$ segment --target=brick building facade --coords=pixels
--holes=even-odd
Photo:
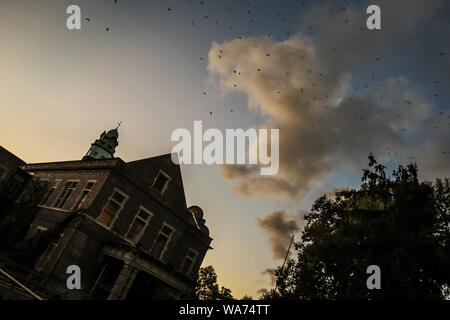
[[[94,142],[83,160],[47,163],[21,164],[20,168],[23,172],[47,182],[49,189],[40,202],[40,208],[30,228],[28,237],[49,229],[62,221],[75,211],[80,212],[61,231],[59,238],[48,246],[35,265],[35,270],[47,276],[65,281],[68,277],[66,270],[69,265],[80,266],[83,292],[82,299],[179,299],[188,298],[192,292],[193,280],[212,241],[200,208],[196,206],[187,208],[180,168],[172,162],[170,154],[129,162],[113,157],[118,137],[117,128],[104,133]]]

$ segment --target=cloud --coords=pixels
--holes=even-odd
[[[305,212],[300,212],[296,215],[287,214],[284,210],[281,211],[275,211],[262,218],[258,218],[257,221],[258,226],[265,232],[268,237],[272,248],[273,256],[276,259],[284,259],[290,243],[292,235],[298,232],[303,228],[305,221],[303,218]]]
[[[261,272],[261,275],[268,275],[270,278],[270,282],[271,286],[274,286],[276,281],[275,272],[276,270],[273,268],[267,268]]]
[[[335,172],[343,169],[358,172],[367,164],[367,156],[370,151],[381,161],[395,160],[400,162],[416,160],[426,174],[445,174],[449,168],[449,159],[442,156],[442,151],[448,149],[450,126],[443,124],[436,130],[435,106],[426,98],[425,90],[404,75],[390,75],[382,78],[377,75],[381,66],[403,62],[402,47],[410,48],[410,33],[421,19],[429,19],[437,14],[443,5],[444,1],[433,1],[425,10],[415,1],[408,1],[408,14],[402,13],[402,6],[383,2],[383,28],[389,29],[389,34],[359,29],[365,26],[365,10],[360,8],[350,8],[344,12],[339,12],[329,3],[311,10],[304,15],[304,23],[314,23],[313,34],[308,36],[300,31],[287,40],[278,41],[266,36],[237,39],[223,43],[213,43],[209,53],[208,71],[222,93],[238,91],[247,95],[249,108],[258,111],[267,121],[259,127],[278,128],[280,133],[280,166],[278,174],[273,176],[261,176],[254,167],[223,165],[220,169],[223,178],[236,181],[235,190],[242,196],[264,195],[276,198],[303,199],[314,185],[318,184]],[[392,54],[393,48],[401,51]]]

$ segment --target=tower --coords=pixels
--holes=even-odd
[[[119,122],[118,126],[114,129],[109,130],[108,132],[104,131],[100,136],[100,138],[96,140],[92,143],[90,148],[86,155],[83,158],[83,160],[100,159],[110,159],[114,157],[115,149],[118,145],[118,130],[117,130],[121,123]]]

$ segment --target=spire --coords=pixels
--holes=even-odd
[[[86,155],[83,158],[83,160],[96,159],[109,159],[114,158],[115,149],[118,145],[118,129],[122,121],[120,121],[117,127],[108,131],[108,132],[104,131],[100,136],[100,138],[96,140],[92,143],[90,148]]]

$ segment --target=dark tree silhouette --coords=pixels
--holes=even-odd
[[[195,298],[199,300],[232,300],[231,290],[222,286],[220,290],[217,281],[217,275],[213,267],[214,266],[206,266],[199,269],[198,276],[196,279],[194,288],[195,294]]]
[[[79,209],[70,212],[61,222],[57,223],[51,228],[45,231],[39,233],[29,238],[25,238],[18,242],[12,245],[8,253],[9,258],[29,268],[33,268],[40,257],[46,250],[51,242],[57,242],[59,236],[64,230],[74,219],[83,215],[84,211],[83,209]]]
[[[32,268],[38,259],[45,251],[50,243],[56,241],[66,226],[75,218],[82,214],[84,210],[76,210],[70,213],[61,221],[48,230],[27,238],[26,236],[32,223],[40,209],[39,205],[42,200],[48,191],[48,183],[37,178],[33,178],[28,182],[19,198],[18,202],[0,207],[2,213],[0,221],[0,255],[3,255],[21,264],[26,267]]]
[[[42,198],[48,191],[47,183],[36,178],[32,178],[26,185],[20,197],[18,202],[8,203],[5,201],[1,203],[0,210],[0,253],[4,254],[9,252],[11,247],[23,240],[27,233],[31,224],[40,208],[38,206]]]
[[[377,162],[372,155],[369,155],[369,168],[364,170],[360,189],[336,192],[334,197],[322,196],[316,200],[310,213],[306,215],[307,224],[302,234],[301,241],[296,243],[297,259],[288,261],[284,268],[279,267],[276,271],[277,290],[262,298],[306,299],[441,299],[449,297],[450,273],[450,186],[448,178],[442,180],[438,179],[434,184],[427,182],[419,182],[417,165],[413,164],[398,167],[390,178],[386,176],[385,167]],[[378,265],[381,270],[381,289],[368,289],[366,283],[369,276],[366,268],[371,265]]]

